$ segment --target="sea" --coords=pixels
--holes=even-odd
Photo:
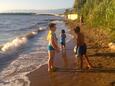
[[[65,29],[66,33],[67,31],[66,26],[64,22],[63,21],[63,17],[50,15],[13,15],[9,14],[11,15],[0,15],[0,86],[30,86],[30,82],[27,76],[26,75],[31,72],[35,70],[40,68],[42,65],[47,64],[48,57],[47,52],[47,45],[48,43],[46,39],[48,31],[48,25],[51,21],[52,22],[56,23],[57,31],[56,29],[56,34],[59,40],[59,37],[61,30],[61,29]],[[67,42],[69,42],[71,38],[69,32],[67,35]],[[59,41],[58,39],[58,43]]]

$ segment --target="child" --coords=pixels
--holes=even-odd
[[[82,70],[83,66],[83,58],[84,56],[87,63],[87,67],[90,69],[92,66],[90,63],[88,58],[86,54],[87,47],[85,41],[84,40],[84,36],[80,31],[80,27],[78,25],[74,30],[74,31],[76,34],[76,38],[77,42],[76,49],[77,59],[79,57],[81,61],[80,60],[81,64],[80,67]]]
[[[62,57],[64,61],[65,65],[63,66],[66,67],[68,66],[68,63],[67,59],[66,52],[65,50],[63,52],[63,48],[64,50],[65,48],[65,44],[66,46],[65,41],[66,36],[65,31],[64,29],[61,30],[60,41],[62,52]]]
[[[63,50],[65,47],[65,39],[66,37],[65,30],[62,29],[61,32],[60,39],[61,49]]]
[[[48,57],[49,55],[48,62],[48,71],[51,72],[49,71],[54,71],[55,70],[54,63],[54,59],[56,50],[58,52],[59,52],[59,48],[57,42],[56,33],[55,35],[56,28],[56,24],[54,23],[50,23],[49,26],[49,32],[47,37],[48,43]]]

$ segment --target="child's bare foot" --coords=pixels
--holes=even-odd
[[[75,61],[74,60],[73,65],[77,65],[77,61]]]
[[[51,69],[48,69],[48,72],[51,72]]]
[[[87,68],[88,69],[92,69],[94,67],[92,65],[88,65]]]
[[[48,69],[48,72],[56,72],[58,68],[56,67],[52,67],[54,68]]]

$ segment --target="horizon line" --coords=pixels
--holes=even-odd
[[[46,11],[51,10],[55,10],[68,9],[73,9],[70,7],[68,8],[59,8],[47,9],[14,9],[10,10],[0,11],[0,13],[3,12],[16,11]]]

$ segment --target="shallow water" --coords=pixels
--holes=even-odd
[[[60,17],[48,16],[21,16],[13,16],[9,15],[11,16],[0,16],[0,42],[2,46],[0,54],[0,86],[29,86],[30,83],[28,79],[25,75],[30,72],[34,70],[47,63],[47,44],[46,37],[48,32],[47,30],[47,26],[50,21],[50,19],[55,19],[55,21],[54,21],[57,25],[57,29],[56,33],[59,40],[60,29],[66,29],[66,33],[67,31],[65,24],[64,25],[63,21],[56,21],[57,18],[57,20],[61,19]],[[67,42],[71,39],[70,34],[67,34]],[[4,22],[6,23],[3,23]]]

